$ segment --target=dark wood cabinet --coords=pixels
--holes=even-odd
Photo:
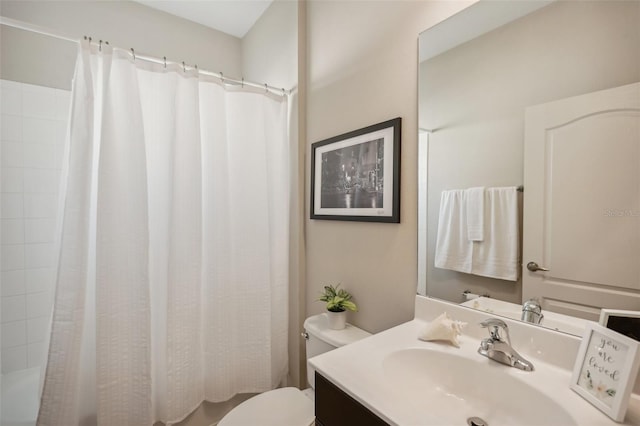
[[[315,372],[315,407],[316,425],[321,426],[390,426],[386,422],[381,419],[372,412],[317,372]]]

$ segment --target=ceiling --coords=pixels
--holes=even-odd
[[[273,0],[133,0],[144,5],[200,24],[237,37],[242,38],[251,28],[269,6]]]

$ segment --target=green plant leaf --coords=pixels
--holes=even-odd
[[[343,289],[339,289],[340,283],[335,286],[331,285],[324,286],[324,291],[318,300],[327,303],[326,307],[328,311],[341,312],[346,310],[357,311],[355,303],[351,301],[352,295],[347,291]]]
[[[357,307],[354,302],[346,300],[348,301],[342,301],[342,306],[346,309],[352,311],[357,311]]]

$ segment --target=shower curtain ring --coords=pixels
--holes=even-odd
[[[166,56],[163,57],[164,65],[164,69],[168,68],[167,67],[166,58]]]
[[[135,52],[133,48],[130,48],[133,58],[134,62],[136,59],[136,57]]]
[[[220,79],[222,84],[224,84],[225,79],[224,78],[223,72],[220,72]]]
[[[265,85],[265,93],[268,93],[268,86],[265,82],[264,87]]]
[[[99,49],[100,53],[102,49],[102,42],[104,41],[100,40],[99,43]]]
[[[186,72],[186,66],[184,61],[182,61],[183,68],[183,72]]]

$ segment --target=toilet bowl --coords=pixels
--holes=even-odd
[[[293,387],[281,388],[262,393],[247,400],[237,406],[232,410],[219,422],[217,426],[249,426],[253,425],[266,426],[309,426],[313,424],[315,419],[314,410],[314,371],[307,361],[307,378],[311,388],[303,390]],[[335,330],[329,328],[327,314],[319,314],[306,319],[304,323],[306,346],[307,360],[313,357],[369,336],[369,333],[350,324],[346,325],[345,329]]]

